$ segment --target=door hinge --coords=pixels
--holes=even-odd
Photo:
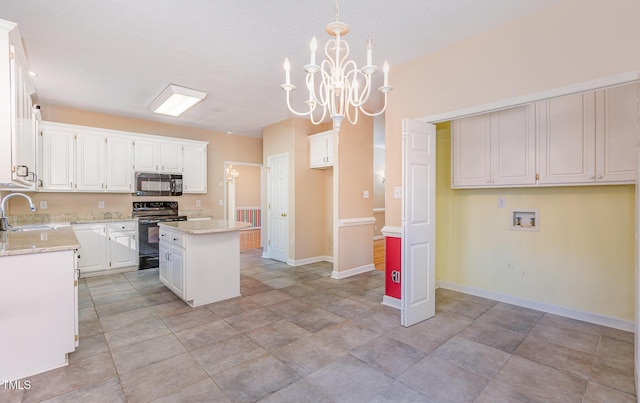
[[[268,243],[269,247],[271,243],[269,239]]]
[[[80,336],[76,335],[74,337],[74,341],[78,341],[79,337]]]
[[[74,135],[74,140],[77,140],[77,135]]]
[[[109,263],[109,267],[112,267],[112,263],[110,261]]]
[[[539,180],[540,178],[539,173],[536,173],[535,178],[535,180]]]
[[[14,52],[10,51],[9,52],[9,59],[14,59]]]
[[[78,281],[76,280],[74,280],[74,287],[78,285]]]

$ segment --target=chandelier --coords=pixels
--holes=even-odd
[[[303,67],[306,74],[306,84],[309,94],[306,104],[309,110],[303,112],[298,112],[293,109],[290,102],[290,94],[296,87],[290,82],[290,64],[287,57],[284,62],[285,76],[285,83],[280,86],[286,93],[287,106],[292,113],[299,116],[309,116],[313,124],[320,124],[328,114],[334,122],[334,127],[339,128],[342,121],[345,117],[353,124],[357,123],[359,111],[368,116],[378,116],[385,111],[387,103],[387,93],[393,89],[388,84],[388,76],[389,66],[386,60],[383,66],[384,78],[383,85],[377,89],[384,95],[384,105],[380,111],[374,113],[366,111],[364,107],[371,94],[372,75],[379,70],[372,62],[372,41],[369,35],[366,45],[366,65],[359,69],[353,60],[347,60],[350,50],[348,43],[341,38],[349,32],[348,24],[339,21],[339,4],[336,0],[336,20],[328,24],[325,29],[327,33],[335,38],[328,40],[325,46],[325,58],[319,66],[316,62],[317,38],[313,37],[310,44],[310,63]],[[318,108],[322,108],[322,116],[316,120],[313,112]],[[359,82],[363,82],[362,88]]]

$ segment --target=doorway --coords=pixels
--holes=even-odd
[[[262,213],[261,202],[263,190],[262,181],[262,165],[259,164],[225,161],[224,165],[225,169],[224,196],[225,203],[224,210],[224,218],[227,220],[232,220],[252,223],[251,227],[240,230],[240,249],[242,250],[262,248]]]

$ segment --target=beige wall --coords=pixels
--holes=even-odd
[[[245,207],[261,207],[261,202],[260,198],[261,194],[261,169],[259,166],[241,165],[234,165],[233,168],[240,174],[236,180],[236,207],[240,208]]]
[[[340,129],[339,138],[338,167],[339,171],[338,186],[338,219],[363,218],[373,218],[373,119],[361,115],[356,126],[344,121]],[[373,224],[361,226],[339,228],[338,237],[339,260],[337,266],[334,259],[334,271],[340,272],[373,264]],[[369,192],[369,197],[365,199],[363,195],[364,190]]]
[[[179,201],[181,210],[201,210],[218,218],[223,218],[223,207],[218,205],[218,200],[224,199],[224,188],[218,185],[224,181],[224,161],[229,160],[261,164],[262,156],[262,139],[243,136],[229,135],[198,128],[167,124],[52,105],[42,105],[41,111],[44,120],[95,127],[205,141],[209,141],[207,152],[208,156],[208,194],[187,195],[165,199]],[[31,194],[38,207],[40,201],[47,201],[48,209],[37,211],[41,213],[84,212],[117,212],[130,212],[132,208],[132,201],[147,200],[127,194],[63,193],[38,192]],[[29,213],[27,206],[22,203],[11,203],[11,214]],[[98,201],[105,201],[105,209],[98,209]],[[201,207],[196,207],[196,200],[201,200]]]
[[[449,189],[448,140],[441,127],[438,135],[437,190],[437,279],[462,285],[627,320],[633,320],[634,186],[608,186],[518,189],[454,190]],[[394,86],[386,116],[386,225],[400,226],[402,201],[393,198],[393,188],[401,185],[401,118],[419,118],[530,94],[640,69],[640,52],[635,51],[640,40],[640,3],[636,0],[566,0],[554,6],[392,69],[390,80]],[[506,230],[505,212],[510,206],[540,208],[540,233],[518,233]],[[497,209],[498,196],[506,198],[507,209]]]
[[[269,156],[287,153],[289,157],[289,195],[288,199],[289,209],[288,215],[289,221],[289,244],[288,255],[290,260],[299,260],[321,256],[325,256],[327,252],[326,246],[328,237],[326,233],[326,222],[330,219],[325,205],[326,197],[326,179],[327,171],[309,168],[309,145],[308,136],[317,133],[331,129],[325,124],[318,126],[312,124],[308,119],[292,118],[279,122],[263,128],[263,164],[267,166]],[[263,225],[269,226],[266,216],[263,220]],[[266,191],[264,197],[267,197]]]

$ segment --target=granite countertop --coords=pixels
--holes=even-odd
[[[71,226],[60,226],[62,227],[33,229],[28,231],[20,231],[16,232],[12,231],[4,232],[0,232],[0,257],[6,256],[53,252],[75,249],[79,248],[79,242]]]
[[[39,213],[34,213],[17,215],[9,217],[9,224],[14,227],[19,227],[32,225],[53,224],[59,224],[64,225],[63,223],[67,224],[102,223],[132,221],[138,220],[132,217],[130,212],[108,212],[96,213],[92,212],[84,213]]]
[[[171,228],[186,234],[207,234],[227,232],[238,231],[245,228],[251,227],[252,223],[213,219],[212,220],[198,221],[188,221],[166,222],[157,223],[161,227],[166,227]]]

